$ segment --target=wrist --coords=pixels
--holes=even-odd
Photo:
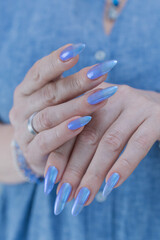
[[[13,159],[14,157],[14,161],[17,167],[17,170],[19,170],[19,174],[24,177],[25,181],[33,183],[40,183],[43,179],[42,177],[37,175],[37,174],[33,172],[31,168],[29,166],[18,144],[15,140],[12,140],[11,144]]]

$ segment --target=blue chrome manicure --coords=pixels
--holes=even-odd
[[[72,208],[72,215],[77,216],[82,210],[84,206],[84,205],[88,198],[90,194],[90,190],[88,188],[84,187],[82,188],[81,188],[75,200],[74,204]]]
[[[113,173],[108,180],[103,190],[103,196],[106,198],[111,192],[117,183],[120,177],[121,176],[117,173]]]
[[[54,186],[58,173],[57,167],[56,169],[54,166],[50,166],[48,169],[47,173],[45,177],[44,188],[44,192],[47,194],[49,194],[52,190]]]
[[[107,87],[109,88],[102,89],[90,95],[87,100],[89,104],[93,105],[101,102],[105,100],[115,94],[118,89],[118,87],[117,86],[113,86],[111,87]]]
[[[110,61],[106,61],[102,63],[100,63],[96,65],[87,72],[87,77],[90,79],[96,79],[103,75],[107,73],[117,64],[117,60],[112,60]]]
[[[73,44],[65,48],[60,54],[60,58],[62,61],[66,61],[74,57],[79,54],[84,50],[85,46],[85,44],[83,43],[79,43],[77,44]]]
[[[68,124],[68,128],[71,130],[75,130],[83,126],[84,126],[90,122],[92,118],[91,116],[83,116],[85,117],[81,117],[76,119],[72,121]]]
[[[54,214],[56,215],[60,214],[63,210],[68,199],[72,189],[71,185],[68,183],[64,183],[61,187],[56,198],[54,209]]]

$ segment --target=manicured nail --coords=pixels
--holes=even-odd
[[[58,171],[56,167],[52,166],[50,166],[47,171],[47,173],[45,177],[44,188],[44,192],[47,194],[49,194],[52,190],[54,186],[58,173]]]
[[[91,116],[83,116],[85,117],[81,117],[76,119],[72,121],[68,124],[68,128],[71,130],[75,130],[83,126],[84,126],[90,122],[92,118]]]
[[[96,79],[103,75],[107,73],[117,64],[117,60],[112,60],[110,61],[106,61],[102,63],[100,63],[96,65],[87,72],[87,77],[90,79]]]
[[[107,87],[109,88],[102,89],[90,95],[87,100],[89,104],[93,105],[101,102],[105,100],[115,94],[118,89],[118,87],[117,86],[113,86],[111,87]]]
[[[117,183],[120,177],[118,173],[113,173],[108,180],[103,190],[103,196],[106,198],[111,192]]]
[[[90,194],[90,190],[88,188],[84,187],[82,188],[81,188],[75,200],[74,204],[72,208],[72,215],[77,216],[82,210],[84,206],[84,205],[88,198]]]
[[[79,43],[77,44],[73,44],[65,48],[60,54],[60,58],[62,61],[66,61],[74,57],[79,54],[84,50],[85,46],[85,44],[83,43]]]
[[[63,210],[68,199],[72,189],[71,185],[68,183],[64,183],[61,187],[56,198],[54,209],[54,214],[56,215],[60,214]]]

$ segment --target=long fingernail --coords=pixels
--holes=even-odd
[[[103,196],[106,198],[111,192],[117,183],[120,177],[121,176],[117,173],[113,173],[108,180],[103,190]]]
[[[84,187],[82,188],[81,188],[75,200],[74,204],[72,208],[72,215],[77,216],[82,210],[84,206],[84,205],[88,198],[90,194],[90,190],[88,188]]]
[[[63,210],[68,199],[72,189],[71,185],[68,183],[64,183],[61,187],[56,198],[54,209],[54,214],[56,215],[60,214]]]
[[[72,121],[68,124],[68,128],[71,130],[75,130],[83,126],[84,126],[90,122],[92,118],[91,116],[83,116],[85,117],[81,117],[76,119]]]
[[[96,79],[103,75],[107,73],[117,64],[117,60],[113,60],[109,61],[106,61],[102,63],[97,64],[97,65],[90,69],[87,73],[87,77],[90,79]]]
[[[65,48],[60,54],[60,58],[62,61],[66,61],[74,57],[79,54],[84,50],[85,46],[85,44],[83,43],[79,43],[77,44],[73,44]]]
[[[58,171],[56,167],[52,166],[50,166],[47,171],[47,173],[45,177],[44,188],[44,192],[47,194],[49,194],[52,190],[54,186],[58,173]]]
[[[115,94],[118,89],[118,87],[117,86],[113,86],[111,87],[107,87],[109,88],[102,89],[90,95],[87,100],[89,104],[93,105],[101,102],[105,100]]]

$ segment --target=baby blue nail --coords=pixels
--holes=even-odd
[[[117,183],[120,177],[121,176],[117,173],[113,173],[108,180],[103,190],[103,196],[106,198],[111,192]]]
[[[83,116],[85,117],[81,117],[76,119],[72,121],[68,124],[68,128],[71,130],[75,130],[83,126],[84,126],[90,122],[92,118],[91,116]]]
[[[85,46],[85,45],[84,43],[80,43],[78,44],[73,44],[65,48],[60,54],[60,58],[62,61],[66,61],[74,57],[79,54],[84,50]]]
[[[44,188],[44,192],[47,194],[49,194],[52,190],[54,186],[58,173],[57,167],[56,169],[54,166],[50,166],[48,169],[47,173],[45,177]]]
[[[109,88],[102,89],[96,92],[89,96],[87,100],[89,104],[93,105],[101,102],[105,100],[115,94],[118,89],[118,87],[117,86],[113,86],[111,87],[107,87]]]
[[[106,61],[102,63],[97,64],[97,65],[90,69],[87,73],[87,77],[90,79],[96,79],[103,75],[107,73],[117,64],[117,60],[113,60],[109,61]]]
[[[61,187],[56,198],[54,209],[54,214],[56,215],[60,214],[63,210],[68,199],[72,189],[71,185],[68,183],[64,183]]]
[[[76,199],[72,208],[72,215],[77,216],[82,210],[84,206],[84,205],[88,198],[90,194],[90,190],[88,188],[84,187],[82,188],[81,188],[76,198]]]

